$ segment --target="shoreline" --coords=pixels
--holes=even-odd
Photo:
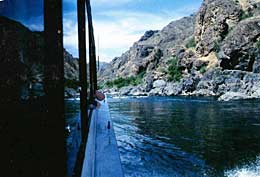
[[[198,75],[190,76],[183,78],[178,82],[170,82],[163,78],[157,79],[153,78],[151,82],[149,83],[144,79],[142,84],[135,86],[127,86],[120,88],[109,88],[101,89],[106,93],[116,93],[120,95],[127,96],[191,96],[216,97],[220,101],[242,100],[245,99],[260,99],[260,73],[254,73],[250,72],[235,70],[223,70],[220,68],[215,68],[208,71],[202,76]]]
[[[119,99],[136,98],[142,98],[161,97],[165,97],[181,99],[199,99],[212,101],[223,102],[241,101],[255,101],[260,100],[260,98],[244,98],[225,100],[219,100],[220,97],[219,96],[207,95],[199,95],[189,94],[171,95],[149,95],[149,93],[147,93],[144,95],[123,95],[119,93],[121,92],[103,92],[105,93],[107,98]],[[80,98],[78,97],[67,97],[66,96],[65,101],[80,101]]]

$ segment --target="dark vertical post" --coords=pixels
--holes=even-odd
[[[90,73],[90,94],[91,98],[90,98],[93,102],[95,91],[96,89],[97,91],[97,76],[96,61],[96,57],[94,33],[92,19],[91,9],[90,0],[86,0],[87,16],[88,20],[88,24],[89,40],[89,57],[90,63],[89,61]]]
[[[44,0],[44,31],[45,49],[44,72],[45,81],[46,107],[46,114],[45,121],[42,123],[45,131],[42,136],[42,140],[44,144],[45,151],[44,154],[39,154],[44,160],[44,166],[46,166],[46,171],[42,172],[45,176],[58,176],[62,177],[66,176],[66,157],[65,130],[64,107],[64,61],[63,46],[62,11],[62,0]]]
[[[85,0],[77,0],[78,24],[78,38],[79,44],[78,42],[79,52],[79,68],[80,72],[79,72],[81,87],[80,98],[81,118],[81,119],[82,141],[85,142],[86,141],[87,131],[87,73],[86,54],[86,32],[85,27],[86,29],[85,6]]]
[[[97,65],[97,71],[99,71],[100,67],[100,57],[99,59],[100,53],[99,40],[99,35],[98,37],[98,41],[97,54],[97,60],[98,58]]]
[[[97,68],[99,71],[100,67],[99,55],[98,56],[98,63],[97,61],[98,65]]]

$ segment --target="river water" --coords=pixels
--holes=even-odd
[[[199,177],[203,176],[252,177],[260,177],[260,100],[225,102],[218,102],[213,99],[197,98],[171,97],[159,97],[131,98],[127,98],[108,98],[110,111],[119,148],[123,169],[126,177]]]

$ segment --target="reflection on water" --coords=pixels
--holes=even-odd
[[[72,176],[73,170],[76,163],[77,155],[80,146],[81,140],[80,121],[80,102],[78,101],[66,101],[65,104],[65,111],[66,127],[69,126],[70,128],[70,132],[67,132],[66,142],[67,148],[67,176],[70,177]]]
[[[260,152],[260,101],[240,101],[223,103],[210,99],[177,98],[165,97],[151,97],[145,98],[109,99],[109,104],[119,148],[124,171],[126,176],[160,176],[164,177],[181,176],[230,176],[232,169],[243,169],[245,164],[249,164],[259,171],[259,168],[252,162],[257,162],[256,159]]]

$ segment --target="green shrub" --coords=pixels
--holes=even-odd
[[[259,50],[260,48],[260,38],[256,43],[256,46]]]
[[[98,83],[97,88],[98,86],[98,90],[103,89],[105,87],[104,83]]]
[[[110,88],[115,87],[120,88],[131,85],[136,86],[142,83],[142,80],[146,72],[144,71],[140,72],[137,76],[133,76],[124,78],[120,77],[116,79],[111,81],[107,81],[105,85]]]
[[[187,48],[195,48],[196,46],[195,38],[193,37],[189,40],[188,41],[185,46]]]
[[[240,20],[242,20],[252,17],[252,14],[247,13],[249,12],[243,11],[242,12],[240,16]]]
[[[169,61],[169,66],[167,70],[168,77],[169,81],[179,81],[182,77],[181,69],[180,68],[177,63],[177,59],[178,58],[174,57]]]
[[[206,72],[206,66],[202,66],[199,71],[202,75],[203,74]]]
[[[240,18],[242,19],[240,20],[243,20],[249,18],[251,16],[247,13],[243,13]]]
[[[80,86],[80,82],[76,80],[72,79],[65,79],[64,84],[64,86],[68,88],[71,88],[78,89],[76,88]]]
[[[109,88],[112,88],[113,86],[113,81],[108,81],[104,84]]]
[[[119,78],[114,80],[113,82],[113,86],[117,87],[118,88],[122,88],[122,87],[130,85],[133,79],[132,77],[127,78],[123,78],[121,77]]]
[[[216,41],[214,41],[214,50],[215,52],[219,52],[220,50],[220,46],[218,42]]]

